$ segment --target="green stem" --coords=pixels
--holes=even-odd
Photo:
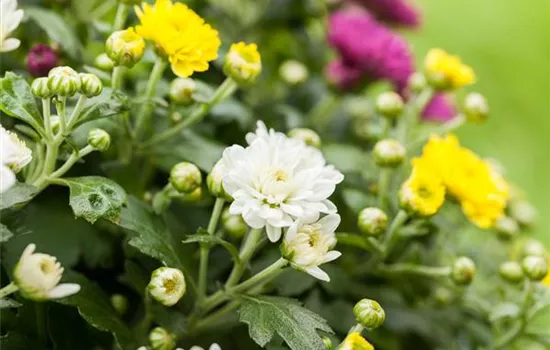
[[[158,83],[162,77],[164,71],[167,65],[167,63],[165,59],[159,56],[158,56],[156,60],[149,78],[144,97],[145,101],[145,104],[140,113],[137,120],[134,137],[137,141],[140,138],[145,129],[148,125],[150,120],[151,115],[154,109],[154,103],[153,99]]]
[[[44,126],[47,139],[47,141],[49,141],[54,138],[53,137],[53,132],[52,132],[50,120],[51,116],[51,101],[48,97],[47,99],[42,99],[43,116],[44,122]]]
[[[384,274],[397,275],[408,274],[424,276],[429,277],[448,277],[451,272],[451,267],[439,267],[425,266],[406,263],[396,263],[398,264],[386,265],[381,265],[376,268],[377,273]]]
[[[46,305],[43,303],[36,303],[35,312],[36,310],[36,317],[37,333],[39,342],[46,348],[47,344],[46,320],[46,316],[45,309]]]
[[[113,70],[111,78],[111,84],[113,92],[114,92],[120,89],[122,85],[124,79],[125,67],[123,66],[115,66]]]
[[[407,149],[414,149],[425,143],[431,135],[436,134],[440,134],[440,135],[449,133],[455,130],[463,125],[466,121],[466,116],[462,114],[459,114],[449,121],[441,125],[436,129],[427,134],[423,135],[412,142],[408,146],[407,144]]]
[[[95,150],[91,145],[87,145],[82,149],[77,152],[73,152],[63,165],[50,175],[49,178],[58,178],[64,175],[74,164],[85,156],[94,151]]]
[[[36,180],[39,175],[41,174],[44,164],[44,144],[42,143],[36,143],[35,156],[36,154],[36,162],[32,171],[28,176],[26,179],[26,183],[31,183]]]
[[[130,6],[121,2],[119,2],[112,30],[115,31],[121,30],[125,25],[129,12]]]
[[[383,127],[380,139],[382,140],[388,138],[390,135],[390,133],[392,125],[392,121],[388,118],[382,118]]]
[[[16,283],[12,282],[1,289],[0,290],[0,299],[5,297],[15,292],[19,289],[15,284]]]
[[[194,325],[193,330],[194,333],[198,333],[202,331],[210,328],[214,324],[222,318],[228,313],[236,309],[240,304],[240,302],[236,300],[231,302],[211,315],[200,320]]]
[[[354,333],[358,333],[361,334],[365,328],[365,327],[358,323],[349,330],[348,334]]]
[[[210,110],[212,108],[219,103],[233,94],[236,90],[238,86],[231,78],[226,78],[226,80],[219,86],[211,100],[207,103],[202,105],[193,112],[190,116],[179,123],[164,131],[158,134],[141,144],[140,148],[145,149],[165,141],[180,133],[184,129],[202,120]]]
[[[59,97],[58,96],[59,100],[55,102],[55,105],[60,121],[59,131],[57,135],[55,135],[55,141],[58,142],[63,139],[66,133],[67,127],[66,106],[66,102],[67,98],[65,97]]]
[[[375,253],[379,255],[383,255],[384,254],[384,250],[383,249],[380,245],[378,240],[373,237],[367,237],[365,240],[366,245],[370,247],[370,250],[375,252]]]
[[[87,100],[87,96],[81,95],[78,100],[76,105],[67,122],[69,131],[76,123],[77,123],[80,116],[80,114]]]
[[[388,192],[391,181],[392,169],[386,168],[381,168],[380,170],[378,182],[378,205],[381,210],[386,211],[387,207],[388,196]]]
[[[244,272],[248,263],[254,252],[259,242],[263,232],[263,229],[252,229],[248,234],[242,246],[241,251],[239,255],[240,261],[235,264],[225,285],[226,288],[229,288],[233,286],[238,283]]]
[[[394,219],[386,235],[382,244],[384,251],[383,258],[386,259],[389,255],[393,249],[399,238],[397,232],[402,225],[407,221],[408,217],[407,213],[403,210],[400,210]]]
[[[408,103],[405,110],[404,114],[399,121],[398,128],[398,140],[405,145],[411,130],[416,126],[419,120],[424,109],[432,97],[434,92],[432,88],[427,87]]]

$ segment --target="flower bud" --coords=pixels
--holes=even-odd
[[[375,107],[377,112],[383,116],[391,119],[395,118],[401,115],[404,107],[404,103],[402,97],[398,94],[392,91],[388,91],[380,94],[377,98]]]
[[[411,92],[417,94],[421,92],[425,89],[427,84],[425,76],[421,73],[419,72],[414,72],[410,77],[408,81],[408,87]]]
[[[534,206],[530,204],[527,200],[515,200],[510,203],[509,208],[511,217],[515,219],[520,225],[527,227],[533,226],[535,223],[538,215],[537,211]]]
[[[126,312],[128,308],[128,299],[124,296],[120,294],[115,294],[111,296],[111,304],[118,315],[124,315]]]
[[[100,53],[94,60],[94,65],[98,68],[104,71],[110,71],[114,68],[114,63],[109,57],[106,53]]]
[[[42,99],[47,99],[53,96],[53,94],[48,86],[48,78],[44,77],[42,77],[34,80],[31,85],[31,91],[33,94],[35,96]]]
[[[526,242],[525,243],[523,247],[523,256],[536,256],[545,257],[547,253],[545,246],[540,242],[534,239],[531,239]]]
[[[188,105],[193,102],[193,95],[196,90],[196,83],[193,79],[189,78],[176,78],[171,82],[169,92],[169,96],[172,102],[177,104]]]
[[[242,238],[246,234],[248,227],[243,219],[241,215],[234,215],[229,213],[228,209],[225,209],[222,214],[222,226],[225,231],[229,236],[233,238],[238,239]]]
[[[465,98],[463,107],[467,120],[471,122],[478,123],[483,122],[487,120],[489,115],[489,107],[487,101],[485,97],[479,93],[475,92],[470,92]]]
[[[172,167],[170,174],[170,182],[175,189],[179,192],[186,193],[190,193],[192,192],[201,185],[202,179],[201,173],[199,169],[194,164],[186,162],[180,162]]]
[[[514,261],[508,261],[503,263],[499,267],[499,273],[502,278],[509,282],[516,283],[524,279],[524,274],[522,268],[520,264]]]
[[[323,343],[325,347],[325,350],[332,350],[333,346],[332,340],[327,336],[326,335],[322,337]]]
[[[68,97],[72,96],[77,92],[78,92],[81,86],[81,82],[79,77],[76,71],[69,67],[64,66],[54,68],[49,72],[47,85],[52,93],[64,97]]]
[[[230,77],[238,83],[244,85],[253,83],[262,70],[261,57],[257,49],[257,45],[253,43],[248,45],[243,42],[232,44],[225,58],[224,69],[224,73],[229,77]]]
[[[374,350],[373,346],[357,332],[353,332],[348,334],[339,348],[338,346],[338,350]]]
[[[213,196],[220,198],[224,198],[230,202],[233,198],[224,190],[223,185],[223,177],[225,174],[225,166],[221,158],[214,166],[210,172],[207,177],[207,185],[210,192]]]
[[[116,66],[122,65],[130,68],[140,61],[144,53],[145,47],[144,39],[135,32],[133,28],[129,28],[127,29],[113,32],[107,39],[106,44],[106,53]]]
[[[176,340],[175,335],[169,332],[165,329],[161,327],[156,327],[150,332],[149,337],[149,341],[151,346],[153,350],[173,350],[176,346]]]
[[[530,279],[534,281],[541,281],[547,275],[548,271],[548,265],[546,261],[543,257],[539,256],[528,256],[523,259],[522,263],[522,267],[523,271],[527,276]]]
[[[57,54],[54,49],[47,45],[43,44],[37,44],[32,47],[29,51],[26,61],[27,69],[29,73],[33,76],[38,77],[42,77],[46,76],[51,69],[57,66],[59,59]]]
[[[186,291],[186,282],[183,273],[179,269],[166,267],[161,267],[152,272],[151,279],[147,287],[149,292],[154,299],[165,306],[173,306],[183,297]]]
[[[455,298],[455,296],[451,290],[447,288],[443,287],[437,287],[435,291],[434,292],[434,297],[436,301],[439,305],[444,306],[449,305]]]
[[[404,160],[406,156],[406,150],[404,146],[396,140],[392,139],[385,139],[376,143],[373,150],[373,155],[376,163],[379,167],[388,168],[394,168],[400,165]]]
[[[105,151],[109,148],[111,139],[109,134],[105,130],[98,128],[94,128],[89,131],[88,138],[88,144],[92,146],[95,149],[101,152]]]
[[[459,285],[467,285],[471,283],[475,275],[476,269],[475,263],[471,259],[467,257],[459,257],[454,263],[451,273],[451,277],[454,282]]]
[[[288,132],[289,137],[302,140],[306,144],[316,148],[320,148],[321,144],[321,140],[318,134],[314,131],[310,129],[304,128],[295,128]]]
[[[103,85],[100,79],[96,75],[87,73],[78,73],[81,82],[80,93],[87,97],[93,97],[99,95],[103,89]]]
[[[353,311],[356,321],[363,326],[369,330],[372,330],[377,328],[383,324],[385,320],[385,313],[383,309],[378,302],[370,299],[362,299],[354,305]]]
[[[431,49],[426,56],[424,62],[424,73],[427,80],[432,87],[439,90],[443,90],[456,89],[474,83],[476,79],[475,74],[472,68],[462,63],[459,57],[451,55],[440,49]]]
[[[518,223],[513,219],[507,216],[502,216],[496,220],[495,224],[495,228],[500,237],[506,239],[512,238],[518,234],[520,229]]]
[[[377,237],[383,234],[386,230],[389,220],[388,216],[384,213],[381,209],[373,207],[369,207],[364,209],[359,213],[358,218],[358,226],[361,232],[367,235]]]
[[[307,67],[302,63],[295,60],[288,60],[283,62],[279,68],[279,75],[283,81],[290,85],[295,85],[300,84],[307,80],[309,73]]]

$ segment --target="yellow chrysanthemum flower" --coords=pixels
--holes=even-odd
[[[261,57],[256,44],[247,44],[243,42],[239,42],[231,45],[225,59],[224,69],[225,73],[239,83],[252,83],[260,73],[262,68]]]
[[[154,42],[158,50],[168,57],[173,72],[180,77],[189,77],[195,72],[202,72],[207,70],[210,62],[218,57],[218,50],[221,43],[217,31],[204,22],[202,18],[182,3],[173,3],[169,0],[157,0],[153,6],[143,2],[141,8],[136,5],[135,10],[141,24],[136,27],[136,32],[144,38]]]
[[[357,332],[353,332],[346,336],[343,343],[337,350],[374,350],[373,346]]]
[[[440,49],[431,49],[425,57],[424,66],[424,70],[427,80],[435,87],[441,89],[456,89],[474,83],[476,79],[473,69],[469,66],[462,63],[459,57],[451,55]]]
[[[550,287],[550,271],[549,271],[545,278],[542,280],[542,284],[548,287]]]
[[[421,216],[429,216],[434,214],[439,210],[443,203],[445,198],[445,187],[440,177],[431,164],[422,158],[415,158],[413,161],[413,169],[411,175],[403,184],[400,191],[400,203],[403,208]]]

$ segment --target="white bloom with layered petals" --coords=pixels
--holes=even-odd
[[[325,281],[329,281],[330,279],[327,273],[318,266],[336,259],[342,254],[338,251],[332,250],[337,242],[334,232],[340,223],[341,217],[336,214],[331,214],[326,216],[314,223],[303,223],[299,221],[295,222],[287,231],[284,238],[281,250],[284,257],[289,260],[292,266],[297,269],[305,272],[318,279]]]
[[[282,228],[291,226],[298,218],[303,222],[317,221],[321,213],[329,214],[336,213],[336,207],[327,198],[335,191],[335,186],[343,180],[343,175],[332,166],[326,164],[324,157],[320,151],[305,144],[302,140],[288,138],[285,134],[267,129],[263,122],[258,122],[258,127],[255,133],[250,133],[245,137],[249,145],[245,147],[234,145],[224,151],[222,159],[226,171],[223,180],[223,187],[234,199],[229,209],[231,214],[240,215],[250,227],[259,229],[265,227],[269,239],[273,242],[279,240],[282,234]]]
[[[183,272],[179,269],[166,267],[161,267],[152,272],[150,283],[148,285],[148,289],[153,298],[166,306],[173,306],[184,296],[186,289],[186,284]]]
[[[61,298],[77,293],[80,289],[80,285],[73,283],[65,283],[59,284],[64,270],[55,257],[47,254],[39,253],[34,253],[36,248],[35,244],[29,244],[25,249],[14,270],[14,282],[19,289],[20,293],[26,298],[37,301]]]
[[[9,38],[9,36],[19,25],[22,19],[24,14],[23,10],[17,8],[17,0],[0,0],[0,52],[6,52],[11,51],[17,49],[20,45],[20,40],[15,38]]]
[[[32,154],[30,149],[26,146],[24,142],[20,140],[16,134],[6,130],[0,124],[0,193],[5,191],[15,184],[16,180],[15,172],[16,174],[18,172],[32,160]]]

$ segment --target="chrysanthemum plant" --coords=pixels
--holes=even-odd
[[[43,8],[22,9],[64,48],[71,66],[56,66],[44,77],[32,79],[25,74],[5,70],[0,82],[1,138],[0,190],[2,269],[0,347],[8,349],[201,349],[254,349],[258,348],[304,350],[337,349],[542,349],[550,345],[550,333],[532,325],[550,306],[549,256],[543,245],[522,233],[534,224],[534,209],[505,178],[501,167],[461,145],[452,132],[466,122],[480,122],[488,118],[488,103],[479,93],[466,94],[455,117],[438,125],[424,122],[428,104],[475,82],[474,70],[439,48],[428,53],[422,70],[395,84],[397,91],[351,93],[336,92],[323,77],[320,59],[327,50],[322,33],[324,12],[312,5],[296,36],[288,35],[282,19],[262,28],[262,10],[278,14],[261,1],[239,1],[246,14],[222,1],[211,1],[215,9],[232,21],[219,21],[220,33],[186,5],[166,0],[140,4],[120,0],[113,20],[106,22],[107,7],[80,8],[78,18],[94,38],[102,37],[104,52],[94,51],[94,40],[88,39],[86,49],[98,55],[92,62],[73,54],[83,46],[59,13]],[[342,62],[329,66],[328,81],[347,87],[357,84],[368,65],[349,67]],[[4,11],[16,14],[0,43],[3,51],[15,50],[20,13],[15,0],[0,0]],[[373,9],[384,9],[384,16],[397,20],[381,2]],[[242,43],[239,28],[257,43]],[[344,53],[346,44],[336,36],[331,39]]]

